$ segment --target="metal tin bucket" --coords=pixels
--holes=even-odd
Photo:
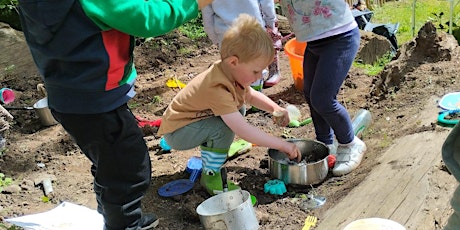
[[[210,197],[199,205],[196,210],[199,215],[201,222],[205,229],[210,230],[220,230],[224,229],[229,230],[254,230],[259,228],[258,222],[251,200],[250,192],[239,189],[226,192]]]
[[[48,107],[48,102],[47,97],[45,97],[36,102],[33,106],[34,109],[42,124],[42,125],[46,126],[50,126],[54,125],[58,123],[54,118],[51,113],[50,109]]]
[[[300,163],[290,161],[285,154],[275,149],[269,149],[268,152],[270,158],[269,163],[270,174],[274,178],[282,180],[287,184],[308,185],[321,183],[326,178],[328,171],[327,157],[329,154],[329,150],[326,145],[316,140],[300,139],[291,139],[287,141],[295,143],[301,151],[302,159]]]

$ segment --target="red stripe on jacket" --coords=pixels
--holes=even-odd
[[[124,75],[125,68],[130,59],[130,36],[119,31],[111,29],[113,30],[103,31],[102,34],[103,42],[109,58],[109,66],[107,74],[107,80],[105,88],[106,90],[110,90],[115,88],[119,86],[119,82],[123,79]]]

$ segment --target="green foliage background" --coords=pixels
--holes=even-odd
[[[460,8],[458,5],[458,0],[402,0],[400,1],[393,1],[387,2],[381,7],[374,7],[373,12],[375,12],[370,22],[377,23],[400,23],[400,26],[396,36],[398,40],[398,44],[402,44],[412,40],[414,36],[416,36],[419,29],[429,20],[433,22],[437,27],[439,29],[448,32],[447,30],[449,21],[450,7],[450,1],[457,1],[454,4],[452,25],[454,30],[458,30],[460,28],[456,25],[460,23]],[[413,12],[415,17],[415,23],[412,22],[413,18]],[[413,7],[415,1],[415,11]],[[460,37],[456,37],[458,42],[459,38]],[[411,27],[414,23],[414,28]]]
[[[16,8],[17,2],[18,4],[17,0],[0,0],[0,22],[3,22],[8,24],[13,28],[17,30],[21,30],[21,27],[19,19]]]

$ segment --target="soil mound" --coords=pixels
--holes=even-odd
[[[402,45],[397,54],[394,60],[389,63],[382,72],[375,83],[375,88],[370,94],[379,100],[385,99],[387,95],[398,91],[402,82],[406,81],[410,75],[408,73],[412,72],[422,64],[427,63],[434,63],[444,61],[450,61],[459,57],[459,47],[455,37],[444,32],[437,32],[436,28],[431,22],[427,22],[420,30],[417,37],[410,42]]]

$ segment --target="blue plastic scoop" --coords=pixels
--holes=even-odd
[[[196,157],[194,156],[188,160],[186,170],[188,172],[191,174],[189,179],[181,179],[170,182],[166,184],[159,188],[158,194],[163,197],[170,197],[186,193],[193,188],[195,183],[200,175],[202,167],[202,161],[200,157]]]

